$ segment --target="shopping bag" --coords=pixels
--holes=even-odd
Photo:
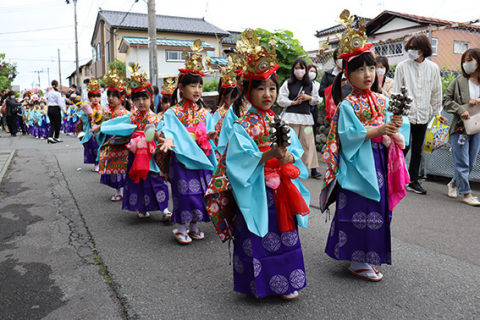
[[[473,135],[480,132],[480,113],[476,113],[478,114],[471,115],[469,120],[463,120],[466,134],[469,135]]]
[[[440,115],[437,115],[432,121],[426,132],[424,148],[424,152],[431,153],[435,150],[440,148],[448,144],[449,134],[448,136],[449,126],[445,125],[440,122]]]

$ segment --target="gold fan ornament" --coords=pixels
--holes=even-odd
[[[191,73],[200,75],[205,76],[204,71],[212,72],[211,65],[211,59],[208,55],[205,59],[205,65],[207,66],[205,69],[203,62],[203,56],[201,53],[203,50],[202,43],[201,39],[196,39],[190,47],[191,52],[185,50],[182,54],[185,60],[185,68],[178,70],[183,74]]]

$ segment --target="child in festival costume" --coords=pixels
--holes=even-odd
[[[177,85],[175,79],[175,78],[170,77],[166,79],[165,79],[162,85],[162,91],[161,93],[162,97],[157,107],[157,114],[162,115],[171,107],[172,103],[172,95],[175,90]]]
[[[237,87],[236,70],[237,64],[236,66],[233,62],[232,56],[228,56],[228,64],[225,70],[225,73],[221,75],[218,91],[219,93],[219,106],[214,114],[213,119],[215,126],[215,130],[217,133],[215,140],[215,145],[219,145],[218,144],[223,122],[228,110],[230,109],[234,102],[240,94]],[[217,150],[216,151],[217,162],[220,158],[222,153]]]
[[[98,158],[98,149],[99,147],[94,135],[90,130],[93,125],[98,125],[102,123],[105,110],[104,106],[100,106],[99,104],[101,96],[101,91],[99,82],[92,76],[87,86],[88,98],[91,104],[84,103],[82,106],[82,111],[78,113],[79,119],[79,126],[81,129],[78,136],[84,147],[84,164],[94,164],[92,171],[97,172],[99,171]]]
[[[125,184],[129,152],[125,145],[125,141],[116,137],[108,136],[101,134],[97,134],[97,142],[101,145],[99,153],[99,174],[101,174],[100,182],[115,189],[115,194],[112,196],[111,201],[121,201],[123,198],[123,188]],[[126,92],[123,86],[124,79],[119,76],[116,69],[112,68],[104,77],[105,84],[108,88],[107,94],[109,109],[107,112],[110,113],[108,119],[113,119],[130,113],[124,107]]]
[[[391,264],[391,245],[390,226],[392,210],[404,196],[409,179],[401,149],[404,145],[404,137],[399,131],[408,132],[405,118],[400,115],[387,114],[388,100],[382,95],[370,90],[372,86],[376,88],[375,59],[370,49],[372,45],[366,43],[364,19],[359,22],[359,29],[352,29],[353,19],[347,9],[339,16],[346,29],[340,40],[340,57],[343,61],[343,71],[338,74],[333,84],[332,92],[335,103],[341,103],[332,120],[332,124],[323,158],[328,165],[320,198],[321,211],[325,211],[331,202],[336,201],[336,212],[333,219],[325,251],[333,259],[350,261],[349,272],[361,278],[372,281],[380,281],[384,276],[372,265]],[[354,90],[342,101],[341,80],[344,73]]]
[[[249,103],[247,113],[235,121],[226,151],[220,160],[206,194],[205,201],[207,209],[222,241],[234,237],[234,254],[233,258],[234,280],[234,290],[246,294],[259,298],[271,295],[277,295],[289,300],[297,298],[299,290],[307,286],[302,251],[297,226],[307,227],[309,208],[310,194],[297,178],[308,178],[308,171],[299,158],[304,154],[295,132],[291,130],[291,145],[274,145],[270,140],[271,121],[276,117],[271,109],[276,99],[278,88],[278,80],[275,72],[279,67],[276,61],[274,42],[270,43],[270,52],[264,47],[260,47],[258,37],[253,30],[245,30],[237,44],[237,51],[244,56],[245,66],[243,72],[242,98]]]
[[[173,231],[175,237],[180,243],[185,244],[191,243],[192,239],[197,240],[204,240],[204,233],[198,229],[197,222],[209,222],[210,219],[204,207],[203,198],[212,173],[216,165],[216,160],[213,151],[211,139],[215,138],[215,133],[212,118],[201,99],[204,72],[201,51],[201,41],[197,39],[191,47],[193,54],[185,59],[186,69],[180,69],[179,81],[178,86],[173,95],[174,106],[167,110],[164,115],[165,124],[162,130],[165,138],[165,143],[160,149],[165,152],[170,150],[169,173],[174,207],[171,221],[178,224],[178,228]],[[177,103],[177,90],[179,90],[182,100]],[[189,231],[185,226],[189,222]]]
[[[136,64],[131,64],[129,68],[131,75],[127,84],[132,91],[133,102],[136,107],[134,112],[106,121],[98,129],[101,134],[118,136],[110,139],[117,139],[119,145],[122,141],[122,137],[126,137],[122,143],[130,141],[126,147],[130,150],[128,157],[127,173],[124,189],[122,208],[136,213],[140,219],[151,217],[149,211],[163,211],[162,221],[168,221],[171,215],[168,209],[168,186],[161,174],[160,168],[156,164],[152,155],[155,151],[159,143],[164,141],[159,136],[159,132],[155,132],[156,140],[147,141],[147,134],[143,132],[149,127],[160,129],[159,124],[161,118],[153,112],[153,89],[147,80],[145,73],[138,73],[140,67]]]
[[[44,139],[48,137],[49,131],[50,122],[48,117],[47,115],[47,111],[45,102],[41,101],[39,106],[39,110],[38,123],[39,131],[38,131],[40,139]]]

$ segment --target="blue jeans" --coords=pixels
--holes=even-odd
[[[468,135],[464,145],[459,145],[458,141],[460,134],[456,132],[450,135],[450,142],[452,149],[452,156],[455,169],[454,177],[451,182],[457,187],[460,194],[466,194],[471,193],[471,190],[468,177],[473,168],[480,149],[480,133],[473,135]]]

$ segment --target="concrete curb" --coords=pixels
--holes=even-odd
[[[0,184],[1,184],[8,168],[13,157],[15,153],[15,149],[11,150],[0,151]]]

